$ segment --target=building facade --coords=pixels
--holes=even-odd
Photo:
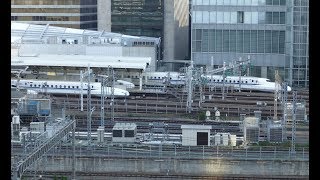
[[[44,24],[48,24],[56,26],[73,28],[82,29],[86,29],[97,30],[97,0],[11,0],[11,20],[14,21],[23,23]]]
[[[290,65],[286,66],[286,70],[289,74],[288,80],[293,86],[300,87],[309,87],[309,0],[287,0],[288,6],[288,16],[287,21],[288,19],[287,27],[288,31],[287,34],[288,38],[288,42],[287,46],[289,47],[286,53],[286,60],[290,62],[285,63]]]
[[[228,63],[240,59],[238,58],[246,59],[250,55],[251,64],[250,73],[251,76],[265,77],[274,80],[275,74],[275,70],[278,70],[279,74],[283,80],[287,81],[290,85],[308,87],[308,4],[308,0],[207,0],[191,0],[192,23],[191,27],[192,31],[191,36],[192,40],[191,49],[191,58],[196,66],[221,66],[224,62]]]
[[[190,59],[188,50],[189,44],[189,0],[112,0],[107,2],[104,0],[98,0],[98,5],[101,4],[104,8],[98,7],[98,29],[108,31],[110,28],[112,32],[138,36],[160,37],[161,39],[159,59],[163,62],[185,59]],[[175,68],[172,64],[168,64],[165,68],[167,70]],[[109,13],[109,8],[112,11]]]

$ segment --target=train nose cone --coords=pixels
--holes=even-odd
[[[290,92],[292,90],[290,86],[287,86],[287,91]]]

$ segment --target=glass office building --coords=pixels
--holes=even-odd
[[[11,20],[13,21],[37,24],[48,24],[63,27],[97,30],[97,0],[11,0]]]
[[[289,73],[289,79],[294,86],[299,87],[309,87],[309,0],[294,0],[290,1],[288,0],[288,9],[290,9],[287,26],[288,31],[287,36],[288,34],[288,46],[293,48],[288,48],[287,53],[287,63],[289,66],[285,68]]]
[[[268,78],[274,81],[274,71],[278,70],[281,77],[290,83],[295,85],[296,78],[298,78],[298,82],[304,82],[306,86],[308,79],[305,72],[308,68],[307,65],[298,68],[295,64],[299,60],[303,60],[306,64],[308,61],[307,49],[308,30],[307,19],[304,19],[305,26],[300,26],[301,22],[293,21],[293,25],[290,20],[298,17],[292,16],[291,13],[294,8],[291,0],[196,0],[192,0],[191,15],[192,40],[191,57],[195,65],[204,66],[221,66],[225,61],[226,63],[237,60],[241,57],[244,61],[250,54],[251,64],[251,68],[250,75],[255,76]],[[300,28],[304,29],[305,39],[297,41],[296,37],[290,38],[292,32],[288,27],[292,26],[300,27],[298,31],[293,28],[293,34],[301,34]],[[298,13],[304,13],[307,17],[308,7],[305,7],[303,12],[301,7]],[[308,2],[307,0],[295,0],[294,3],[303,1]],[[304,49],[296,53],[297,48]],[[305,76],[301,75],[304,71]],[[297,67],[297,70],[293,68]]]
[[[163,0],[111,0],[111,31],[113,32],[125,34],[138,36],[161,37],[163,40],[164,16],[164,9]],[[161,49],[163,49],[163,44],[161,41]]]

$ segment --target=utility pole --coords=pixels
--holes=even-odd
[[[291,147],[291,152],[294,153],[295,153],[295,146],[296,130],[296,102],[297,92],[295,91],[293,91],[292,109],[292,132]]]
[[[282,140],[283,142],[286,138],[286,130],[287,114],[287,84],[288,83],[284,82],[283,81],[281,90],[282,94],[281,96],[282,98],[282,103],[283,111],[282,128]]]
[[[111,119],[113,123],[114,121],[114,94],[115,80],[115,75],[113,67],[112,70],[112,79],[111,94],[111,99],[112,103],[111,114]]]
[[[88,68],[87,72],[84,73],[83,76],[87,76],[87,124],[88,140],[88,147],[90,147],[91,143],[91,126],[92,116],[92,112],[93,112],[95,108],[91,108],[91,84],[90,86],[91,76],[92,70],[90,68],[90,64],[88,64]]]
[[[223,96],[225,96],[224,91],[225,93],[225,74],[226,66],[224,61],[223,63],[223,72],[222,77],[223,75],[223,81],[222,94],[222,99],[223,101],[225,97]]]
[[[188,91],[187,89],[188,94],[187,99],[187,109],[188,113],[191,113],[192,107],[192,92],[193,94],[192,88],[193,90],[192,83],[192,79],[193,71],[192,73],[193,67],[193,61],[191,61],[191,65],[187,68],[187,83]]]
[[[241,71],[241,65],[242,65],[241,61],[241,57],[239,57],[240,64],[239,67],[239,92],[241,92],[241,74],[242,76]]]
[[[81,90],[81,113],[83,110],[83,73],[81,69],[80,74],[80,78],[81,88],[80,86]]]
[[[198,75],[198,81],[199,85],[200,97],[199,107],[201,108],[203,101],[203,89],[202,84],[203,86],[202,77],[201,77],[203,73],[203,67],[201,67],[200,70],[201,71],[197,73]]]
[[[275,70],[275,84],[274,99],[274,118],[272,119],[276,120],[278,119],[277,116],[277,103],[279,102],[277,102],[279,95],[279,90],[281,82],[282,81],[281,78],[278,73],[278,70]]]

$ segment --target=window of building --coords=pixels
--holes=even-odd
[[[125,134],[124,137],[134,137],[134,130],[125,130]]]
[[[238,11],[237,14],[237,23],[244,23],[244,12],[242,11]]]
[[[122,130],[113,130],[113,137],[122,137]]]

